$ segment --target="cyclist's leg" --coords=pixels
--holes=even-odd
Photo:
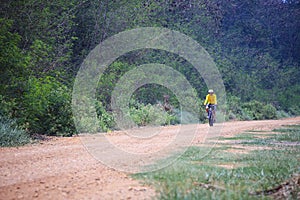
[[[209,118],[209,106],[211,105],[207,104],[206,106],[207,118]]]
[[[215,123],[216,119],[216,106],[214,104],[213,109],[213,120]]]

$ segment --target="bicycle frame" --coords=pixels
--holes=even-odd
[[[212,126],[213,126],[213,124],[215,120],[214,112],[215,108],[215,106],[214,105],[209,105],[208,114],[209,125]]]

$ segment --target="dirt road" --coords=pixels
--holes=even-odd
[[[95,155],[86,144],[86,141],[80,137],[73,137],[69,138],[53,138],[47,141],[16,148],[0,148],[0,199],[90,199],[151,199],[155,194],[154,189],[143,185],[137,181],[132,179],[129,174],[108,167],[97,160]],[[223,136],[230,136],[248,130],[270,130],[285,125],[300,124],[300,117],[278,120],[239,122],[227,122],[223,124],[218,124],[214,127],[215,133],[211,131],[207,124],[196,125],[174,126],[159,128],[148,128],[129,131],[131,132],[114,132],[105,136],[105,138],[115,145],[122,149],[125,148],[127,152],[137,152],[137,155],[145,155],[166,147],[175,140],[173,139],[174,132],[189,135],[191,132],[193,136],[192,141],[183,142],[181,145],[196,145],[205,142],[206,137]],[[100,149],[100,153],[111,153],[105,146]],[[142,132],[145,139],[140,140],[138,134]],[[112,155],[111,160],[118,159]],[[174,150],[175,146],[168,150]],[[159,134],[155,133],[159,130]]]

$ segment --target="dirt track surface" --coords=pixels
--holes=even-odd
[[[69,138],[53,138],[48,141],[43,141],[39,143],[16,148],[0,148],[0,199],[86,199],[150,199],[155,196],[155,190],[132,179],[129,174],[112,169],[102,164],[93,157],[86,149],[79,136]],[[220,127],[218,135],[228,137],[238,133],[249,130],[270,130],[285,125],[300,124],[300,117],[278,120],[259,121],[237,122],[227,122],[222,125],[216,124]],[[133,146],[137,148],[137,151],[148,149],[145,143],[141,143],[134,145],[134,141],[139,142],[139,140],[127,140],[124,133],[120,132],[116,132],[108,135],[111,140],[122,146]],[[161,129],[167,134],[162,133],[151,142],[152,148],[161,148],[162,143],[168,142],[166,135],[171,134],[174,126]],[[202,124],[197,126],[195,137],[192,143],[196,145],[204,142],[203,133],[209,133],[209,128],[207,124]],[[182,130],[188,132],[193,126],[186,125]],[[146,132],[151,130],[145,129]],[[153,141],[160,141],[156,143]]]

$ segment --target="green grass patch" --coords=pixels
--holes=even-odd
[[[298,124],[294,125],[286,125],[282,127],[297,129],[300,129],[300,125]],[[275,130],[277,130],[276,128]]]
[[[251,140],[257,137],[256,136],[255,134],[248,133],[244,133],[242,134],[238,134],[233,137],[219,137],[219,140]]]
[[[300,127],[299,125],[295,125],[293,126],[287,126],[283,128],[273,130],[273,132],[277,132],[279,134],[271,134],[267,136],[269,137],[262,139],[260,138],[248,141],[243,142],[243,144],[260,145],[271,145],[271,146],[279,142],[286,142],[287,145],[289,141],[290,142],[299,142],[300,144]]]
[[[245,132],[256,133],[265,133],[270,131],[260,130],[249,130]]]
[[[285,126],[284,128],[278,129],[273,130],[276,132],[280,132],[280,134],[275,135],[274,138],[278,141],[285,141],[296,142],[300,142],[300,125],[294,125],[290,126]]]
[[[266,146],[273,147],[275,146],[274,141],[275,140],[265,139],[254,139],[256,140],[243,141],[239,144],[243,145],[260,146]]]
[[[299,142],[300,144],[300,131],[296,131],[298,132],[290,132],[286,134],[279,134],[275,136],[277,141],[286,141],[295,142]]]
[[[265,138],[258,137],[254,137],[260,135],[258,134],[253,135],[253,139],[250,139],[250,137],[248,137],[248,134],[245,134],[245,136],[239,137],[233,137],[236,138],[249,138],[248,140],[244,140],[240,142],[240,144],[247,145],[251,145],[270,146],[277,146],[281,144],[282,143],[288,145],[288,142],[299,142],[300,144],[300,126],[298,125],[295,125],[291,126],[284,126],[283,128],[277,129],[275,129],[271,132],[277,132],[277,134],[271,134],[265,135],[264,134]]]
[[[274,147],[273,149],[252,151],[248,154],[242,154],[227,152],[231,147],[227,145],[223,145],[219,147],[220,143],[217,148],[211,149],[207,155],[203,157],[203,152],[207,152],[204,147],[189,147],[185,153],[173,164],[163,169],[154,172],[135,174],[134,178],[143,180],[148,184],[155,186],[158,194],[157,199],[272,199],[262,194],[258,195],[259,192],[269,190],[279,185],[289,178],[295,173],[300,173],[300,146],[289,146],[278,148]],[[235,139],[248,141],[250,145],[271,145],[272,142],[285,141],[293,141],[298,138],[293,134],[299,133],[300,125],[292,128],[289,132],[285,132],[278,135],[285,135],[284,138],[275,134],[267,138],[257,138],[252,134],[239,134]],[[226,166],[231,166],[231,168],[226,168]],[[244,147],[247,148],[247,143]],[[290,196],[291,200],[294,197]]]

